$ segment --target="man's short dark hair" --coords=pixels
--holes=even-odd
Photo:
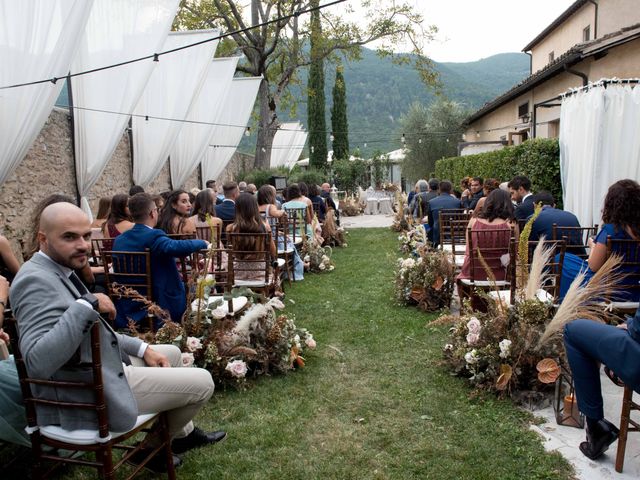
[[[130,198],[128,202],[128,207],[132,218],[135,223],[139,223],[142,222],[148,218],[149,214],[156,206],[156,205],[152,197],[148,194],[143,192],[144,193],[137,193]]]
[[[428,180],[429,189],[433,191],[437,191],[439,187],[439,183],[438,179],[434,178],[432,178]]]
[[[540,191],[540,192],[534,195],[533,196],[533,200],[534,204],[537,204],[542,203],[542,205],[556,206],[555,205],[555,200],[553,196],[550,192],[546,191]]]
[[[139,193],[144,193],[145,191],[143,187],[139,185],[133,185],[129,190],[129,196],[131,197]]]
[[[225,197],[229,198],[234,192],[238,188],[238,184],[235,182],[231,181],[223,184],[223,192]]]
[[[484,179],[481,177],[474,177],[473,176],[472,181],[478,182],[480,185],[482,187],[484,183]]]
[[[452,183],[448,181],[444,180],[439,183],[439,186],[440,194],[450,194],[452,190]]]
[[[216,182],[216,180],[207,180],[205,186],[206,184],[206,188],[213,188],[215,186]]]
[[[508,184],[508,188],[513,188],[511,189],[517,190],[521,187],[526,191],[530,191],[531,187],[531,182],[527,176],[519,175],[512,178],[512,179]]]

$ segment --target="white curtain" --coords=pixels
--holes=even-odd
[[[153,70],[157,63],[150,59],[72,78],[72,96],[74,107],[74,132],[77,182],[83,209],[90,215],[90,208],[86,197],[104,169],[121,139],[130,115],[138,101]],[[72,65],[72,71],[88,70],[152,54],[161,50],[177,10],[179,0],[96,0],[77,56]],[[118,114],[101,112],[95,110],[118,112]],[[159,62],[163,61],[166,56],[161,56]]]
[[[288,159],[290,149],[293,145],[296,135],[301,126],[298,122],[292,122],[288,123],[282,123],[273,138],[270,161],[270,167],[273,168],[279,167],[284,165]]]
[[[184,124],[171,151],[170,168],[172,187],[181,188],[188,178],[202,160],[208,147],[210,137],[215,127],[213,123],[217,121],[225,99],[229,92],[236,67],[240,57],[219,58],[212,61],[204,83],[187,116],[187,120],[194,122]]]
[[[294,142],[293,147],[289,151],[289,155],[286,161],[285,166],[291,170],[295,165],[298,160],[306,142],[308,134],[306,131],[302,130],[297,133]]]
[[[169,118],[179,120],[184,120],[190,107],[194,102],[205,80],[219,41],[215,40],[163,56],[154,70],[136,107],[132,119],[133,157],[133,180],[135,184],[146,187],[154,180],[160,171],[183,125],[180,121],[162,120],[158,118]],[[166,51],[205,40],[220,35],[218,30],[175,32],[169,34],[164,43],[162,50]]]
[[[262,77],[245,77],[243,78],[234,78],[217,120],[209,144],[206,155],[202,163],[202,177],[203,187],[207,180],[211,179],[215,180],[223,171],[232,157],[243,135],[250,118],[261,81]]]
[[[620,179],[630,178],[640,182],[640,91],[640,87],[627,85],[609,84],[606,88],[602,85],[593,86],[588,89],[565,97],[562,102],[560,124],[560,155],[564,208],[576,214],[583,227],[602,223],[601,214],[604,199],[609,186]]]
[[[0,86],[5,86],[64,76],[68,73],[93,4],[93,0],[0,0]],[[47,119],[64,84],[62,79],[54,84],[50,82],[41,84],[0,90],[0,185],[4,183],[25,156]]]

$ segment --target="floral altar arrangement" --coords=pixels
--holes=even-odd
[[[390,192],[394,193],[399,191],[400,187],[396,184],[392,182],[384,182],[381,187],[383,191]]]
[[[422,310],[431,312],[450,306],[452,297],[455,277],[455,268],[446,252],[435,250],[423,244],[411,252],[417,259],[413,256],[398,259],[395,274],[395,298],[400,304],[411,305],[416,305]]]
[[[340,202],[340,211],[342,216],[357,216],[361,214],[363,210],[358,201],[352,196],[351,196]]]

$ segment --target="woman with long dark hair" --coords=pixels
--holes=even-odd
[[[586,261],[570,253],[565,253],[563,265],[560,289],[560,298],[563,299],[571,283],[581,270],[585,272],[585,282],[588,282],[591,278],[607,260],[607,238],[610,237],[614,240],[640,240],[640,186],[635,180],[625,179],[614,183],[610,187],[605,198],[602,213],[603,224],[599,233],[595,238],[589,240],[590,254]],[[637,302],[640,298],[640,289],[621,293],[619,300]],[[626,253],[635,253],[633,252],[616,252],[615,243],[613,253],[618,253],[624,258]],[[622,280],[622,283],[638,281],[632,277]]]
[[[219,233],[223,224],[222,220],[216,216],[215,205],[215,193],[210,189],[207,188],[197,193],[193,207],[193,215],[190,219],[196,229],[196,232],[200,232],[202,228],[206,228],[215,227]],[[202,239],[212,242],[210,236]],[[218,239],[220,236],[218,233]]]
[[[98,211],[95,218],[92,223],[91,227],[94,228],[101,229],[103,225],[106,221],[110,212],[111,204],[112,197],[101,197],[99,201],[98,207]]]
[[[132,228],[134,225],[129,213],[128,206],[129,195],[125,194],[117,194],[112,197],[110,211],[106,222],[102,225],[102,230],[104,237],[114,239],[119,235]]]
[[[509,254],[509,243],[513,234],[517,235],[517,224],[515,220],[514,209],[509,193],[499,189],[491,191],[484,203],[483,208],[476,218],[471,218],[468,226],[470,236],[467,240],[467,249],[462,267],[458,279],[471,279],[471,269],[474,268],[474,280],[486,280],[486,272],[476,265],[471,265],[471,259],[469,255],[469,248],[473,248],[475,252],[478,248],[481,253],[483,248],[500,248],[504,250],[504,254]],[[500,281],[506,279],[506,267],[499,261],[491,260],[487,262],[496,280]],[[477,278],[476,272],[480,273],[483,278]],[[494,250],[492,257],[498,257]],[[474,263],[480,261],[474,256]]]
[[[173,190],[166,200],[165,205],[160,213],[157,228],[163,230],[168,234],[196,234],[195,224],[190,220],[191,208],[191,204],[189,194],[183,190]]]

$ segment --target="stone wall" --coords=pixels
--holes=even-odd
[[[10,240],[18,259],[29,248],[32,225],[32,215],[36,205],[40,200],[52,194],[65,194],[77,201],[77,193],[73,151],[71,137],[71,121],[67,110],[55,108],[25,158],[0,189],[0,232]],[[89,195],[89,201],[95,214],[99,199],[103,196],[111,196],[117,193],[126,193],[132,185],[132,170],[130,138],[128,132],[124,132],[118,147]],[[240,153],[236,153],[226,169],[218,180],[218,184],[235,177],[240,170],[247,170],[253,167],[253,156]],[[168,161],[146,191],[155,193],[170,190],[170,169]],[[199,167],[189,178],[183,187],[188,190],[202,186]]]

